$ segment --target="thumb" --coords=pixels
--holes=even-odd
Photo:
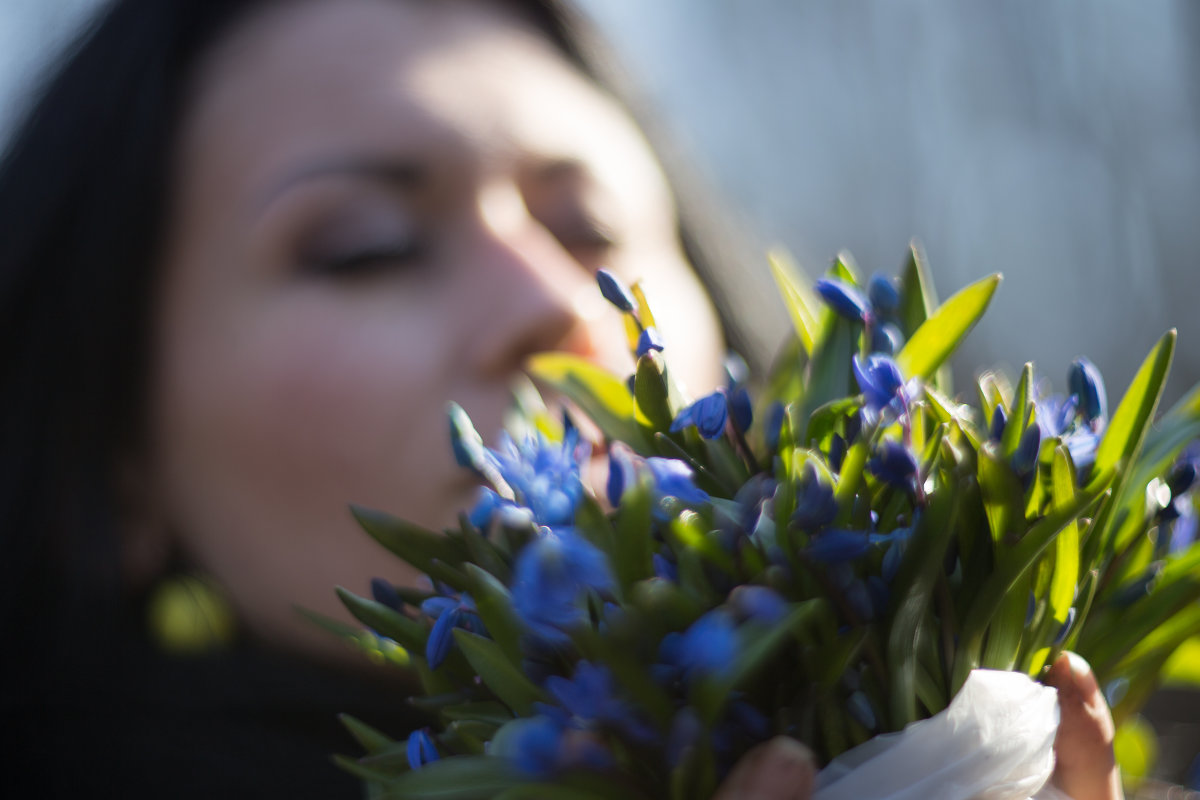
[[[1063,653],[1052,665],[1042,681],[1057,690],[1060,710],[1060,723],[1055,742],[1056,765],[1053,781],[1056,786],[1076,800],[1119,800],[1123,795],[1113,749],[1115,728],[1111,713],[1090,667],[1084,659],[1073,653]]]
[[[713,800],[810,800],[816,773],[815,759],[811,751],[798,741],[785,736],[779,736],[752,749],[738,763],[714,796]]]

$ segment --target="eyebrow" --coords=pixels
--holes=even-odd
[[[316,161],[288,174],[263,193],[257,205],[259,210],[264,209],[280,196],[298,184],[333,176],[343,176],[358,177],[388,184],[396,188],[412,189],[424,182],[427,176],[427,168],[416,161],[392,160],[369,158],[348,157]]]

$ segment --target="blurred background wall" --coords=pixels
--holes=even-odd
[[[1101,366],[1114,401],[1155,339],[1170,325],[1181,331],[1171,397],[1200,378],[1200,262],[1200,3],[1189,0],[1079,0],[958,3],[947,0],[830,1],[770,0],[577,0],[598,22],[673,138],[713,185],[759,247],[780,242],[815,276],[841,248],[849,249],[864,272],[898,270],[911,236],[923,240],[942,296],[989,272],[1002,271],[1006,278],[987,319],[968,339],[959,368],[1004,364],[1013,370],[1030,358],[1062,388],[1069,359],[1086,353]],[[0,137],[6,133],[32,78],[96,0],[0,0]],[[780,307],[771,306],[774,332],[787,324]],[[747,269],[747,279],[768,281],[758,263]]]
[[[1014,371],[1030,359],[1062,389],[1069,360],[1084,353],[1100,364],[1114,403],[1147,351],[1169,326],[1181,333],[1170,394],[1175,397],[1200,377],[1200,141],[1200,4],[1191,0],[1080,0],[959,3],[937,0],[806,2],[786,0],[583,0],[677,140],[765,243],[783,243],[814,276],[844,247],[864,272],[897,272],[911,236],[923,241],[942,297],[993,270],[1006,275],[988,317],[967,340],[959,368],[1006,364]]]

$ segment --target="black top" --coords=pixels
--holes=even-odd
[[[361,782],[331,764],[331,753],[361,756],[361,749],[336,718],[346,711],[399,740],[423,722],[405,703],[405,685],[352,678],[336,671],[244,645],[219,653],[193,658],[168,657],[142,639],[120,643],[120,658],[100,656],[104,669],[91,669],[87,654],[79,654],[77,663],[52,665],[53,680],[37,681],[47,688],[25,697],[9,685],[0,726],[0,785],[32,798],[85,797],[156,798],[363,798]]]

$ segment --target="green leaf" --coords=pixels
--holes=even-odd
[[[1082,491],[1069,507],[1055,508],[1032,526],[1015,546],[999,553],[995,568],[979,589],[968,609],[962,625],[952,676],[952,693],[956,694],[972,668],[978,667],[983,636],[1006,595],[1011,592],[1020,577],[1028,571],[1062,528],[1082,515],[1109,495],[1094,496]]]
[[[530,715],[533,702],[546,700],[542,691],[525,676],[523,672],[506,657],[498,644],[491,640],[458,628],[452,632],[467,660],[487,687],[496,695],[499,700],[521,715]]]
[[[1050,612],[1055,623],[1060,626],[1066,622],[1070,608],[1074,602],[1080,574],[1080,545],[1078,520],[1066,524],[1056,537],[1055,546],[1054,569],[1048,599]],[[1060,444],[1055,450],[1052,470],[1053,492],[1053,502],[1056,509],[1066,509],[1074,505],[1076,494],[1076,479],[1075,470],[1066,448]]]
[[[916,698],[916,645],[922,621],[932,601],[934,586],[943,568],[944,555],[953,536],[961,496],[959,492],[945,490],[931,495],[929,505],[919,521],[905,552],[892,587],[896,599],[887,637],[887,661],[889,672],[889,724],[891,730],[898,730],[917,719]]]
[[[668,386],[665,375],[666,367],[661,356],[653,349],[637,360],[634,392],[637,409],[655,430],[666,431],[671,427],[674,416],[670,403]]]
[[[980,666],[987,669],[1014,670],[1020,654],[1022,639],[1024,635],[1031,581],[1028,573],[1024,573],[1011,590],[1004,596],[1001,605],[988,628],[986,642]]]
[[[1111,483],[1115,497],[1120,498],[1126,477],[1151,423],[1171,365],[1177,333],[1172,329],[1165,334],[1146,357],[1112,416],[1097,449],[1091,477],[1086,486],[1091,493]],[[1102,517],[1097,546],[1104,548],[1112,544],[1107,539],[1113,506],[1101,510]],[[1093,559],[1088,557],[1087,562],[1092,563]]]
[[[643,427],[650,423],[638,410],[634,398],[623,380],[584,358],[566,353],[542,353],[530,358],[526,367],[532,376],[562,393],[579,407],[601,430],[608,439],[623,441],[642,455],[650,452],[651,441]]]
[[[375,754],[394,744],[393,740],[373,727],[348,714],[343,713],[338,715],[338,719],[349,732],[368,754]]]
[[[797,335],[806,353],[811,354],[820,333],[823,307],[810,286],[810,282],[800,277],[797,270],[787,254],[780,250],[774,250],[768,254],[769,267],[781,294]]]
[[[929,378],[950,355],[982,315],[986,309],[1001,279],[998,273],[964,288],[950,298],[927,320],[914,333],[896,357],[896,362],[905,376]]]
[[[1001,438],[1004,456],[1011,458],[1018,448],[1021,438],[1027,427],[1031,424],[1035,406],[1032,393],[1034,377],[1033,364],[1028,362],[1024,366],[1014,395],[1007,425]]]
[[[395,641],[408,650],[419,654],[424,652],[428,631],[426,627],[415,620],[409,618],[378,602],[358,596],[342,587],[338,586],[335,590],[339,598],[349,611],[362,623]]]
[[[377,541],[404,561],[418,570],[459,590],[466,589],[466,576],[455,567],[467,560],[468,555],[461,543],[444,534],[434,532],[382,512],[351,504],[350,510],[361,527]]]
[[[993,541],[998,546],[1015,540],[1025,527],[1024,509],[1025,505],[1024,490],[1019,479],[1004,456],[1001,446],[994,441],[986,441],[979,450],[977,461],[978,481]]]
[[[829,315],[809,366],[808,382],[802,402],[791,406],[793,431],[806,434],[809,419],[813,411],[827,403],[856,393],[851,388],[851,366],[857,338],[856,324],[836,315]],[[808,442],[794,442],[799,446],[808,446]]]
[[[492,575],[473,564],[466,564],[465,569],[472,582],[470,593],[486,630],[512,664],[518,668],[524,659],[519,638],[525,629],[513,608],[510,591]]]
[[[906,263],[900,279],[900,301],[897,316],[901,330],[907,340],[933,313],[938,304],[934,285],[928,269],[926,258],[918,242],[914,239],[910,244]]]
[[[625,491],[615,517],[615,533],[614,550],[612,562],[618,580],[623,589],[627,590],[637,582],[654,575],[652,557],[652,522],[654,490],[650,480],[639,480]]]
[[[527,781],[507,759],[489,756],[451,756],[427,764],[416,770],[412,770],[390,781],[384,797],[397,800],[489,800],[501,792]]]

